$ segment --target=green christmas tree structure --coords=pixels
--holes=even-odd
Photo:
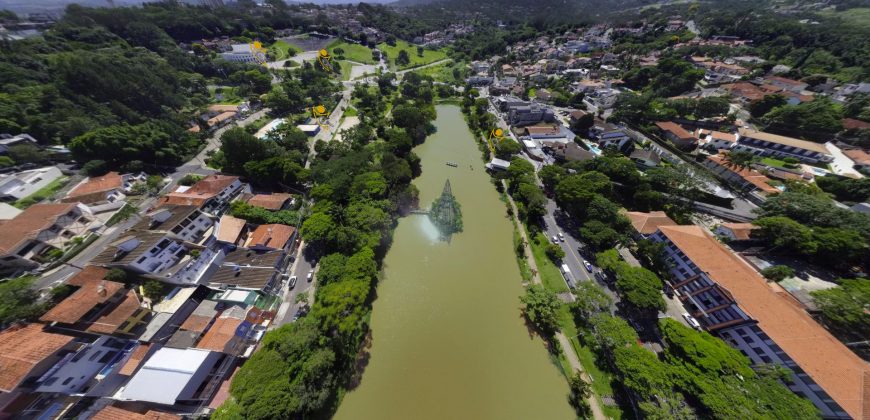
[[[442,194],[434,201],[430,208],[429,217],[439,230],[442,238],[448,240],[455,233],[461,232],[463,228],[461,212],[461,207],[452,193],[449,180],[449,178],[445,184]]]

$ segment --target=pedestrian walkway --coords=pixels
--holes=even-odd
[[[534,284],[541,284],[541,281],[537,265],[529,248],[529,240],[525,231],[518,217],[518,212],[514,201],[510,195],[505,194],[511,207],[513,220],[520,234],[523,241],[523,252],[532,273],[532,280]],[[572,370],[571,374],[579,371],[582,378],[591,385],[592,381],[591,377],[585,372],[569,339],[559,330],[555,335]],[[597,398],[594,393],[590,393],[587,402],[589,405],[594,419],[599,420],[604,420],[608,418],[604,413]],[[505,180],[501,180],[503,188],[507,191],[507,185]],[[571,293],[571,300],[577,299]]]

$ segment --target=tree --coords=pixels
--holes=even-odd
[[[635,343],[638,338],[637,331],[622,318],[612,316],[607,313],[600,313],[591,316],[589,319],[589,327],[593,334],[594,342],[590,343],[598,353],[608,359],[612,360],[614,350]]]
[[[578,416],[585,418],[591,414],[591,408],[587,400],[591,395],[591,385],[583,379],[581,371],[575,371],[574,374],[569,377],[569,388],[571,392],[570,399],[571,404],[577,412]]]
[[[555,294],[547,289],[540,285],[532,285],[527,289],[525,294],[520,299],[523,304],[523,310],[528,319],[539,329],[544,336],[548,337],[555,333],[558,329],[558,312],[561,304]]]
[[[794,275],[794,270],[790,267],[783,265],[776,265],[765,268],[759,272],[767,279],[772,281],[777,282],[781,281]]]
[[[400,50],[395,60],[395,64],[400,67],[402,67],[406,66],[410,64],[410,59],[409,55],[407,51],[403,49],[404,50]]]
[[[610,248],[614,246],[623,239],[621,235],[607,224],[597,220],[590,220],[582,225],[580,229],[580,234],[589,244],[598,249],[603,249]]]
[[[591,113],[586,113],[571,123],[571,130],[580,135],[585,136],[590,128],[594,125],[594,115]],[[580,139],[575,138],[576,141]]]
[[[18,277],[20,278],[7,279],[0,283],[0,326],[6,327],[9,323],[16,321],[29,320],[34,320],[43,314],[47,308],[43,304],[39,303],[39,292],[30,287],[35,278],[33,277]]]
[[[495,151],[496,157],[506,160],[510,160],[514,156],[522,151],[522,146],[518,143],[510,139],[505,139],[500,141],[496,141],[495,147]]]
[[[762,99],[752,102],[749,107],[750,114],[757,119],[762,117],[775,108],[783,106],[787,104],[786,98],[780,94],[773,94],[769,95],[765,95]]]
[[[164,285],[160,281],[154,280],[148,280],[144,285],[145,296],[152,300],[155,304],[163,295]]]
[[[608,311],[613,302],[609,295],[606,294],[603,289],[594,282],[588,281],[578,282],[574,292],[577,298],[571,305],[571,310],[575,317],[585,323],[594,315],[600,313]]]
[[[867,310],[870,305],[870,279],[858,278],[860,279],[839,279],[840,286],[829,289],[813,291],[811,294],[820,310],[824,321],[839,331],[857,332],[870,330],[870,314]]]
[[[764,116],[764,121],[770,125],[767,129],[789,133],[798,133],[822,140],[827,138],[826,136],[842,130],[842,110],[840,106],[833,103],[828,97],[821,97],[812,101],[794,105],[781,106],[772,110]]]
[[[565,252],[559,245],[552,243],[548,243],[545,249],[546,255],[555,263],[560,263],[565,256]]]
[[[563,167],[556,165],[546,165],[537,173],[540,179],[546,189],[552,191],[562,178],[567,175],[567,171]]]
[[[786,251],[803,253],[809,255],[814,254],[818,246],[813,240],[813,235],[811,230],[805,226],[787,217],[779,216],[775,217],[767,217],[756,219],[753,223],[760,228],[752,231],[752,236],[763,240],[776,248],[781,248]]]
[[[732,168],[739,170],[745,169],[758,160],[758,157],[750,152],[741,150],[735,150],[731,151],[725,155],[725,161],[726,165]]]
[[[423,57],[424,55],[424,49],[422,46],[418,46],[416,50],[417,50],[417,54],[419,57]]]
[[[624,262],[625,266],[617,271],[617,275],[616,286],[621,296],[625,302],[642,311],[647,312],[663,311],[666,306],[661,292],[663,285],[661,281],[653,272],[641,267],[629,267]]]
[[[127,272],[122,269],[117,268],[113,268],[108,271],[105,277],[106,280],[117,282],[125,282],[127,279]]]

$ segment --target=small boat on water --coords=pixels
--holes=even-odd
[[[446,165],[453,167],[458,167],[458,164],[454,162],[449,161],[445,163],[448,164]]]

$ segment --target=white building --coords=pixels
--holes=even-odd
[[[140,274],[157,274],[174,266],[188,253],[188,247],[182,240],[167,232],[135,231],[130,231],[128,235],[124,236],[112,243],[100,254],[92,260],[93,264],[109,267],[123,268]]]
[[[91,177],[84,180],[78,184],[68,192],[62,202],[80,202],[88,204],[94,204],[107,202],[112,203],[126,199],[126,194],[130,193],[134,185],[139,182],[144,182],[148,176],[144,173],[134,174],[120,174],[117,172],[110,172],[106,174],[98,177]]]
[[[256,51],[254,47],[250,44],[234,44],[230,47],[233,49],[229,52],[224,52],[220,54],[221,58],[228,61],[247,63],[263,63],[267,60],[264,52],[260,51]]]
[[[0,134],[0,154],[4,154],[8,153],[10,147],[21,144],[28,144],[37,145],[37,140],[31,136],[27,134],[19,134],[14,136],[7,134]]]
[[[664,244],[665,260],[671,266],[669,283],[688,312],[700,322],[703,328],[738,349],[756,365],[777,364],[793,372],[785,383],[794,393],[810,400],[825,418],[858,419],[868,417],[866,377],[870,376],[870,366],[824,329],[777,284],[770,284],[754,269],[722,245],[703,228],[698,226],[662,226],[650,239]]]
[[[91,343],[81,343],[79,348],[75,351],[67,354],[46,373],[35,392],[58,393],[70,395],[81,395],[85,394],[105,377],[102,371],[119,365],[122,360],[133,347],[134,342],[106,336],[101,336]]]
[[[182,240],[193,243],[199,242],[214,225],[214,220],[208,215],[195,206],[174,205],[170,204],[161,206],[146,214],[142,221],[133,228],[135,230],[146,230],[170,232]]]
[[[0,175],[0,200],[5,201],[15,201],[31,195],[52,182],[64,176],[57,167],[45,167],[11,174],[6,174]]]
[[[209,379],[209,375],[222,357],[220,353],[193,348],[187,349],[178,349],[165,347],[156,351],[135,374],[120,393],[119,399],[123,400],[142,401],[160,404],[173,405],[177,403],[191,403],[200,401],[204,399],[198,392],[205,381]]]

